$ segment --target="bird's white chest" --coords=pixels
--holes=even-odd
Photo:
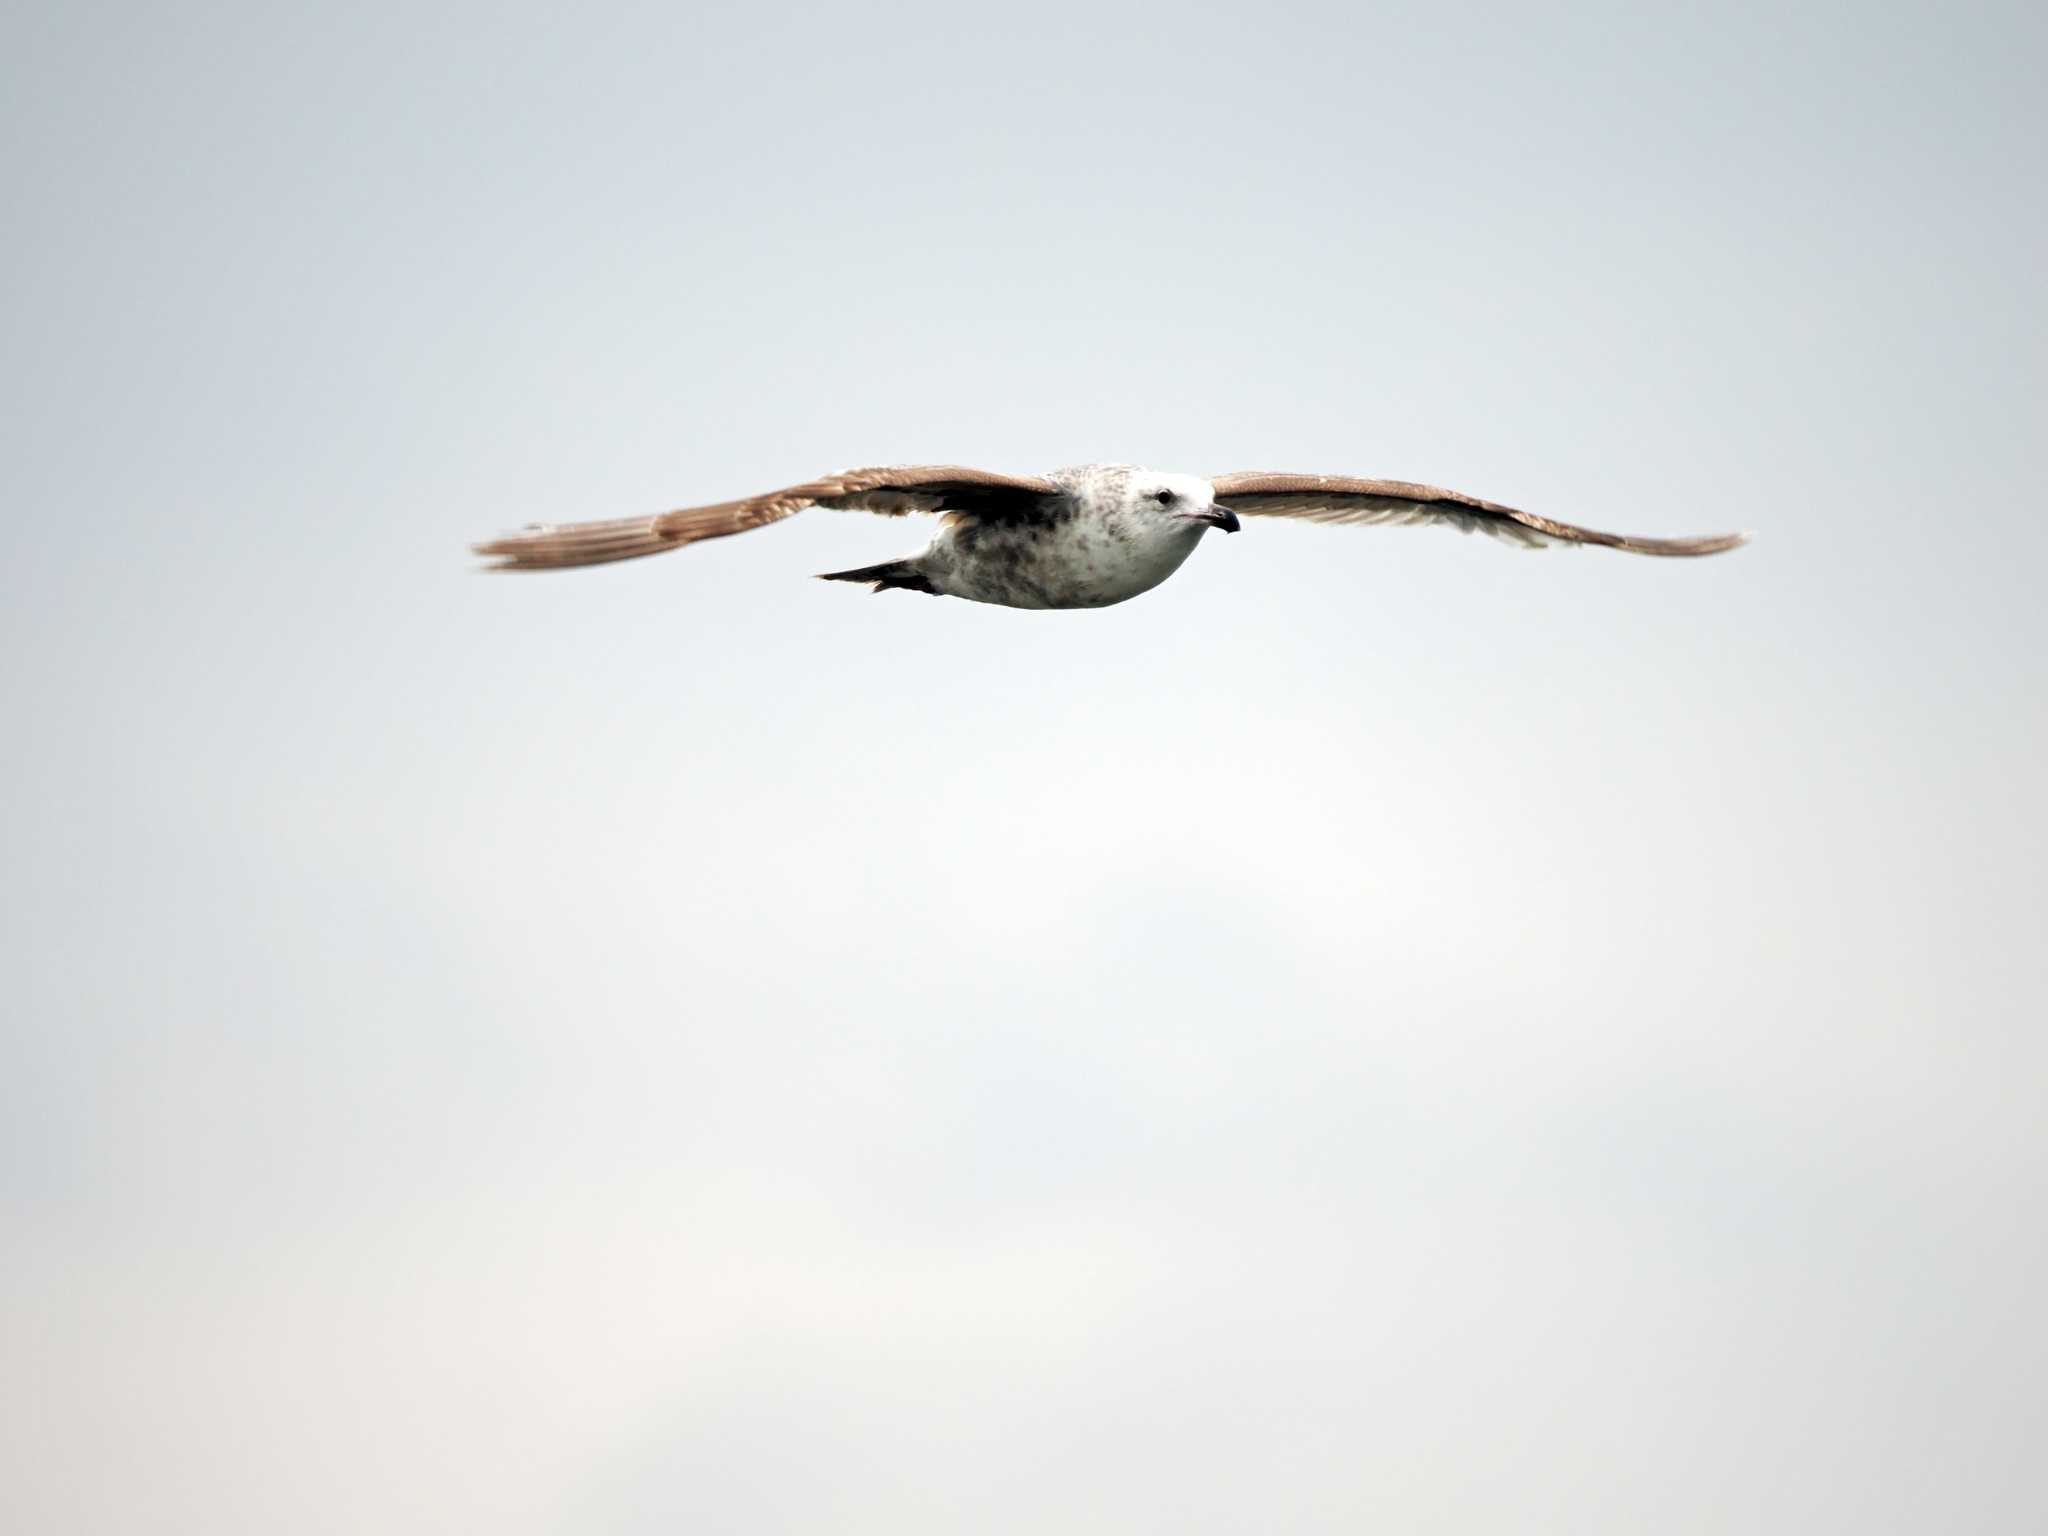
[[[922,561],[939,591],[966,599],[1023,608],[1065,609],[1109,606],[1146,592],[1175,572],[1199,542],[1202,525],[1177,526],[1078,512],[1045,526],[971,525],[943,529]]]

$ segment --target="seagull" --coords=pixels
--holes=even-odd
[[[1454,491],[1404,481],[1245,471],[1210,478],[1098,463],[1025,478],[954,465],[856,469],[742,499],[626,519],[536,526],[472,547],[497,570],[534,571],[628,560],[754,529],[814,507],[892,515],[935,512],[942,520],[926,549],[903,559],[823,574],[820,579],[866,583],[876,592],[902,590],[1024,609],[1098,608],[1126,601],[1159,585],[1179,568],[1210,529],[1239,532],[1241,516],[1277,516],[1327,523],[1437,523],[1487,533],[1521,546],[1594,545],[1648,555],[1688,557],[1719,553],[1747,542],[1746,533],[1690,538],[1635,537],[1583,528]]]

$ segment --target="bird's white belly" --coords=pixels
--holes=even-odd
[[[921,563],[940,592],[965,599],[1022,608],[1060,609],[1110,606],[1146,592],[1174,573],[1193,550],[1204,530],[1200,524],[1160,527],[1078,517],[1044,528],[993,526],[942,531]]]

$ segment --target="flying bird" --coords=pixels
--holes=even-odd
[[[1456,492],[1403,481],[1243,471],[1210,479],[1117,465],[1091,465],[1022,478],[954,465],[857,469],[746,498],[637,518],[532,527],[473,547],[499,570],[544,570],[634,559],[757,528],[812,507],[896,515],[914,512],[942,514],[936,534],[920,553],[875,565],[823,574],[822,579],[868,583],[874,591],[904,590],[1026,609],[1096,608],[1121,602],[1150,590],[1175,572],[1210,528],[1237,533],[1241,516],[1277,516],[1329,523],[1436,523],[1485,532],[1519,545],[1580,544],[1660,556],[1701,556],[1744,544],[1746,533],[1692,538],[1633,537],[1584,528]]]

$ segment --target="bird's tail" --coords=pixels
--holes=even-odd
[[[819,579],[843,581],[870,582],[875,593],[897,588],[936,595],[937,590],[923,573],[910,560],[896,560],[872,566],[830,573],[821,573]]]
[[[562,568],[631,559],[677,547],[684,541],[657,531],[654,516],[558,525],[532,525],[520,531],[471,546],[476,554],[493,559],[492,570],[532,570]]]

